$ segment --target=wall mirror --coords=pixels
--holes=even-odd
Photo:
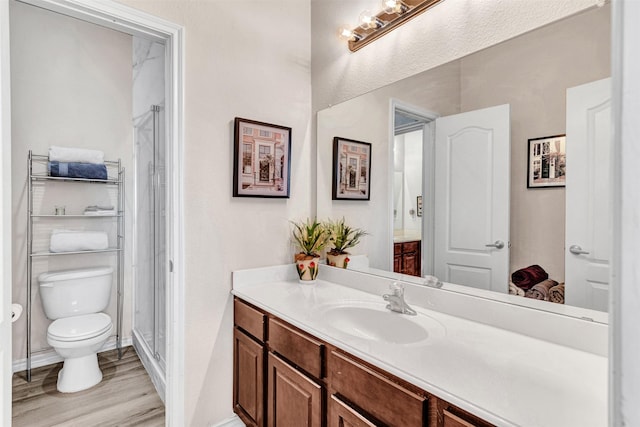
[[[347,222],[370,233],[352,253],[366,255],[368,262],[350,268],[420,282],[425,275],[434,275],[443,280],[445,289],[470,293],[550,311],[607,322],[610,205],[609,201],[611,136],[610,77],[611,36],[610,5],[592,8],[438,67],[420,73],[318,112],[317,214],[320,219],[345,217]],[[369,201],[331,200],[332,144],[334,136],[372,143],[370,195]],[[550,298],[549,289],[564,284],[562,301]],[[530,289],[545,280],[551,279],[534,293]]]

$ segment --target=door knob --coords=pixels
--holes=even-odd
[[[572,245],[571,247],[570,245],[569,251],[573,254],[578,255],[585,254],[589,254],[589,252],[587,251],[582,250],[582,248],[578,245]]]
[[[489,247],[493,247],[497,249],[501,249],[504,248],[505,245],[503,241],[497,240],[492,244],[487,244],[484,246]]]

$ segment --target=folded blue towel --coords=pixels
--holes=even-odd
[[[107,167],[103,164],[97,164],[70,162],[68,163],[64,162],[52,161],[48,163],[48,171],[50,176],[59,177],[79,178],[92,179],[107,180],[108,178]]]

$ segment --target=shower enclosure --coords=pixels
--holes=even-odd
[[[133,310],[133,343],[160,396],[164,401],[166,360],[166,271],[167,267],[166,250],[166,210],[167,194],[165,168],[166,141],[165,134],[164,81],[164,57],[165,49],[163,44],[133,37],[134,65],[133,84],[135,156],[135,216]]]

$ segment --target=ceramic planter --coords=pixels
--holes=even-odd
[[[336,254],[331,254],[330,251],[327,255],[327,263],[328,265],[340,268],[344,268],[346,269],[349,262],[350,261],[348,253]]]
[[[320,257],[313,257],[308,255],[298,254],[295,258],[295,262],[300,281],[300,283],[308,284],[315,283],[318,273]]]

